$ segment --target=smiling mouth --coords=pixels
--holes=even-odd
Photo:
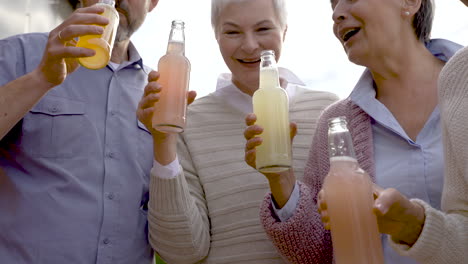
[[[260,59],[255,60],[241,59],[237,59],[240,63],[247,64],[255,64],[260,62]]]
[[[346,42],[360,31],[360,28],[353,28],[355,29],[351,29],[346,32],[342,37],[343,41]]]

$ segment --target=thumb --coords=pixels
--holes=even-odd
[[[297,124],[293,122],[291,122],[290,125],[290,136],[292,142],[297,133]]]

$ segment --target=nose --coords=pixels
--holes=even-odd
[[[338,24],[345,20],[347,17],[347,9],[346,4],[341,1],[338,1],[333,11],[332,18],[335,24]]]
[[[248,54],[252,54],[253,53],[260,47],[259,42],[255,34],[251,33],[245,33],[242,43],[241,49]]]

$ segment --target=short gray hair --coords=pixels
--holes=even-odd
[[[433,20],[434,16],[434,8],[435,6],[433,0],[422,0],[420,8],[414,16],[412,24],[416,35],[419,40],[425,43],[429,42],[431,33]]]
[[[211,0],[211,21],[213,29],[216,32],[219,19],[219,16],[224,6],[231,2],[238,1],[256,1],[254,0]],[[287,24],[287,17],[286,0],[271,0],[273,4],[274,11],[277,17],[279,22],[282,29],[286,29],[285,28]]]

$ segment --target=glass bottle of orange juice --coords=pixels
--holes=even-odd
[[[383,264],[383,254],[380,235],[378,229],[376,216],[373,212],[373,196],[372,183],[368,174],[359,167],[355,154],[350,133],[347,127],[347,122],[345,117],[337,117],[329,120],[329,130],[328,134],[330,165],[330,170],[324,181],[325,200],[327,204],[327,211],[329,215],[333,247],[336,264]]]
[[[100,69],[106,66],[109,62],[111,56],[118,27],[119,23],[119,15],[115,8],[115,0],[100,0],[96,5],[102,6],[105,10],[101,15],[109,19],[109,24],[104,27],[104,31],[102,35],[89,35],[80,37],[76,45],[78,47],[82,47],[92,49],[96,52],[94,56],[88,57],[82,57],[77,60],[83,66],[89,69],[95,70]]]
[[[259,77],[259,89],[253,94],[253,109],[257,119],[256,123],[264,129],[260,136],[263,143],[256,148],[256,169],[265,173],[276,173],[288,170],[291,166],[292,160],[289,117],[289,107],[288,96],[285,90],[280,86],[279,79],[279,74],[273,50],[264,50],[261,54],[261,59]]]
[[[155,103],[154,108],[155,110],[153,115],[152,124],[153,128],[164,133],[179,133],[184,131],[186,118],[187,96],[191,67],[189,61],[185,56],[185,46],[184,21],[174,20],[172,24],[166,54],[158,61],[158,70],[160,74],[159,82],[162,87],[159,101]]]

